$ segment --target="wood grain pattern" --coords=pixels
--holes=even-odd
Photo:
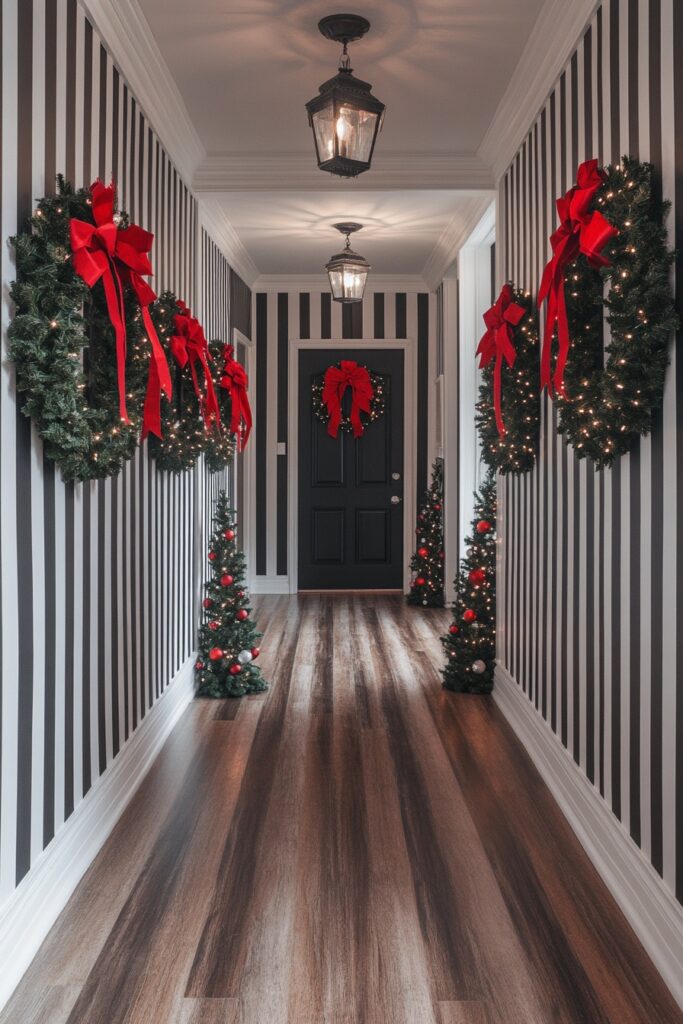
[[[492,700],[445,693],[440,687],[438,634],[448,620],[445,612],[408,609],[399,596],[356,594],[259,598],[263,668],[272,685],[268,694],[233,702],[197,701],[190,707],[0,1017],[0,1024],[460,1024],[681,1024],[681,1014]]]

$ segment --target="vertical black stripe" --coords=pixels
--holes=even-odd
[[[310,330],[310,293],[302,292],[299,296],[299,337],[303,339],[308,339],[311,337]]]
[[[256,462],[255,505],[256,535],[256,574],[266,575],[266,544],[267,534],[266,511],[266,442],[268,413],[267,404],[267,336],[268,328],[267,293],[256,293],[256,349],[257,361],[256,384],[256,414],[255,433]]]
[[[396,329],[396,339],[407,339],[407,298],[406,293],[396,293],[395,300],[395,307],[396,313],[395,317]]]
[[[278,442],[287,442],[288,424],[288,340],[288,293],[277,293],[277,361],[278,383],[277,406],[277,434]],[[276,561],[277,575],[285,575],[287,571],[287,470],[288,458],[286,454],[277,456],[277,540]]]
[[[65,788],[64,797],[65,819],[73,812],[75,802],[74,787],[74,661],[75,627],[74,604],[75,598],[74,555],[75,538],[74,527],[75,485],[68,482],[65,486],[65,622],[65,729],[64,762]]]
[[[92,27],[87,17],[84,24],[84,79],[83,128],[83,182],[90,185],[91,177],[92,117],[92,85],[93,63],[93,34]]]
[[[112,702],[112,742],[113,757],[117,755],[120,747],[119,728],[119,694],[118,690],[119,662],[118,610],[120,599],[120,589],[121,583],[118,571],[118,533],[117,526],[118,510],[119,478],[113,478],[111,484],[111,533],[110,538],[111,556],[111,583],[112,587],[111,602],[111,652]]]
[[[90,660],[91,628],[90,629],[91,595],[90,564],[91,550],[90,542],[91,534],[91,489],[94,485],[85,482],[83,486],[82,501],[83,524],[80,541],[82,548],[82,685],[81,707],[82,739],[82,762],[83,796],[87,793],[91,785],[91,752],[90,719],[91,679]]]
[[[380,292],[375,292],[373,298],[373,335],[375,339],[384,339],[385,335],[384,317],[385,299],[384,293]]]
[[[417,424],[417,512],[423,496],[428,486],[428,436],[427,438],[429,397],[428,357],[429,321],[429,294],[420,292],[417,297],[417,352],[418,368],[417,391],[417,407],[418,411]]]
[[[683,11],[679,3],[674,3],[674,67],[675,169],[676,173],[675,198],[676,292],[676,302],[679,310],[683,308],[683,58]],[[683,573],[683,484],[683,445],[678,444],[676,451],[677,471],[676,483],[677,515],[677,545],[676,550],[677,608],[681,608]],[[676,873],[676,895],[679,900],[683,900],[683,785],[676,785],[675,825]],[[683,358],[679,358],[683,350],[683,329],[677,337],[676,380],[676,416],[677,434],[679,438],[683,436]],[[676,753],[675,778],[683,779],[683,700],[678,699],[676,703]],[[679,628],[676,634],[676,680],[683,680],[683,630]]]
[[[331,339],[331,295],[328,293],[322,293],[321,298],[321,339]]]

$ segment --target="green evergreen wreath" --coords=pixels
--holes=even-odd
[[[595,195],[594,205],[620,232],[603,250],[611,265],[599,270],[592,268],[583,254],[570,266],[564,279],[571,348],[564,376],[566,397],[558,396],[559,428],[580,458],[588,457],[600,468],[608,466],[632,448],[639,436],[651,433],[654,412],[662,407],[670,337],[679,324],[668,279],[675,254],[668,247],[664,220],[671,204],[662,200],[653,184],[653,166],[624,156],[621,165],[605,167],[606,179]],[[603,319],[605,315],[610,329],[610,339],[603,352]],[[610,286],[605,298],[604,287]]]
[[[510,327],[511,339],[517,354],[513,367],[502,366],[502,413],[506,434],[501,437],[497,428],[494,407],[494,361],[483,368],[475,419],[481,442],[483,459],[487,465],[503,475],[523,473],[533,468],[537,457],[540,423],[540,406],[538,392],[539,362],[539,341],[536,311],[530,295],[512,286],[513,300],[526,311],[518,325]]]
[[[387,383],[385,377],[372,371],[368,371],[373,391],[373,397],[370,403],[370,412],[368,420],[363,413],[363,421],[370,423],[374,422],[385,414],[385,394]],[[313,410],[316,417],[326,425],[330,418],[330,413],[322,398],[324,387],[324,374],[314,378],[311,388]],[[350,413],[344,407],[344,401],[342,401],[342,416],[339,429],[346,433],[353,433],[353,427],[350,417]],[[351,393],[349,388],[348,393],[348,401],[351,401]]]
[[[75,190],[60,174],[57,180],[57,196],[42,197],[30,222],[31,230],[11,239],[16,255],[17,279],[11,286],[11,295],[17,309],[9,329],[8,355],[15,365],[17,390],[25,396],[20,410],[33,421],[43,441],[45,455],[59,465],[65,480],[90,480],[117,474],[138,446],[149,359],[138,305],[129,289],[124,290],[127,343],[126,378],[128,425],[120,420],[115,338],[101,282],[91,289],[74,271],[71,258],[69,226],[72,218],[93,222],[89,189]],[[121,227],[127,226],[127,215],[119,213]]]

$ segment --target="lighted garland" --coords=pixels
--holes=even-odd
[[[31,230],[12,239],[16,254],[17,278],[10,291],[17,310],[9,329],[9,356],[15,365],[17,390],[24,395],[21,411],[32,419],[43,442],[45,455],[59,465],[64,480],[90,480],[117,474],[138,446],[149,361],[149,355],[138,304],[127,288],[124,293],[127,346],[126,371],[126,402],[130,424],[120,419],[115,337],[101,282],[91,290],[73,268],[70,244],[70,219],[93,222],[89,189],[76,190],[60,175],[57,180],[57,195],[42,197],[30,222]],[[117,216],[122,229],[128,222],[124,212]]]
[[[510,327],[510,338],[516,352],[516,358],[512,367],[504,365],[502,371],[501,403],[505,432],[501,435],[497,427],[494,406],[494,361],[483,368],[475,419],[481,442],[483,459],[489,467],[504,475],[523,473],[533,468],[537,455],[540,418],[538,392],[539,358],[539,342],[536,310],[529,294],[512,287],[512,300],[524,310],[524,315],[517,325]]]
[[[373,392],[373,396],[370,402],[370,415],[362,414],[366,423],[373,423],[384,415],[386,406],[385,392],[386,388],[386,380],[384,376],[374,372],[368,371]],[[328,424],[330,413],[322,398],[324,383],[324,375],[318,375],[313,381],[311,388],[313,410],[316,417],[322,422]],[[342,408],[342,415],[339,430],[353,434],[353,427],[349,413]]]
[[[231,400],[229,392],[221,386],[221,381],[223,369],[225,344],[220,340],[211,340],[208,345],[212,359],[210,366],[220,410],[221,424],[221,429],[206,436],[205,443],[205,463],[210,472],[218,472],[231,464],[235,453],[236,445],[235,436],[228,428],[231,416]]]
[[[605,167],[605,180],[596,193],[594,205],[620,233],[603,249],[611,264],[599,271],[591,267],[583,254],[567,270],[565,286],[571,349],[565,372],[565,396],[558,395],[559,431],[564,434],[579,458],[590,457],[600,469],[632,449],[638,438],[651,432],[654,413],[662,407],[669,341],[679,322],[672,298],[669,275],[675,253],[668,249],[664,219],[671,204],[660,199],[653,185],[653,166],[624,156],[621,166]],[[603,353],[603,318],[605,314],[611,334]],[[609,284],[608,295],[603,299],[605,282]]]

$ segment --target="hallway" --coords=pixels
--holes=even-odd
[[[190,704],[140,789],[73,896],[0,1018],[0,1024],[321,1024],[551,1024],[677,1024],[683,1018],[492,699],[451,694],[440,689],[438,634],[447,622],[447,612],[415,612],[399,596],[309,595],[258,598],[256,610],[263,637],[262,660],[271,691],[239,701],[196,701]]]

